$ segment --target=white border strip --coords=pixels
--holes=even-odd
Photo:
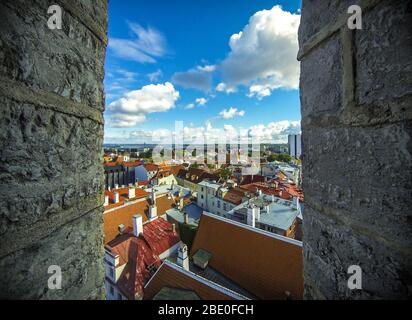
[[[163,266],[166,265],[179,272],[205,285],[234,299],[239,300],[250,300],[250,299],[240,294],[222,286],[218,284],[200,276],[190,271],[185,270],[179,266],[165,259],[162,264],[156,271],[143,288],[145,289]]]
[[[204,211],[203,212],[202,214],[207,216],[221,221],[227,223],[246,229],[250,231],[259,233],[266,236],[282,241],[301,247],[303,246],[302,241],[301,241],[283,236],[270,232],[255,227],[255,228],[243,223],[219,216],[215,214]],[[199,228],[200,226],[200,221],[199,223]]]

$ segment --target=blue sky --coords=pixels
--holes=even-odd
[[[300,1],[247,1],[243,0],[151,1],[142,0],[136,1],[115,0],[109,2],[109,44],[106,56],[105,88],[106,92],[105,143],[131,143],[152,142],[152,137],[159,138],[170,136],[170,132],[174,130],[175,120],[183,122],[185,137],[197,132],[212,130],[230,131],[243,129],[261,135],[262,141],[271,142],[286,141],[287,133],[300,131],[300,107],[298,86],[299,64],[296,60],[297,48],[297,32],[300,16]]]

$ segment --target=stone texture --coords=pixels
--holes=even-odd
[[[0,21],[0,46],[1,50],[0,59],[0,74],[22,82],[34,89],[41,89],[59,94],[76,102],[80,102],[99,109],[103,109],[104,91],[103,87],[105,47],[95,35],[75,17],[63,9],[62,30],[48,30],[47,25],[47,8],[55,2],[44,0],[32,1],[30,7],[25,0],[0,2],[0,12],[4,12]]]
[[[398,0],[400,1],[392,1],[392,5],[388,6],[383,3],[377,6],[372,10],[364,15],[363,22],[364,31],[356,32],[356,58],[357,62],[356,73],[357,98],[360,104],[372,104],[375,106],[379,106],[383,105],[389,101],[403,97],[412,94],[412,34],[410,31],[410,27],[412,19],[412,1]]]
[[[47,299],[95,299],[104,297],[103,242],[103,226],[102,211],[104,180],[102,160],[104,94],[103,85],[107,22],[107,1],[56,1],[62,6],[63,14],[62,30],[50,30],[47,26],[47,8],[56,2],[47,0],[23,1],[23,0],[0,2],[0,102],[2,109],[0,116],[0,184],[1,188],[0,227],[0,270],[3,276],[0,282],[0,298]],[[62,290],[49,290],[47,286],[47,269],[52,264],[61,266],[63,274]]]
[[[339,12],[350,5],[345,1],[306,1],[302,3],[302,19],[299,34],[301,48],[310,48],[301,52],[301,83],[303,170],[303,187],[305,194],[305,207],[303,228],[305,295],[307,299],[384,299],[407,298],[411,296],[412,226],[412,184],[411,61],[410,17],[412,10],[412,1],[361,1],[363,12],[363,30],[348,31],[345,23],[338,24],[338,30],[328,30],[332,23],[338,21]],[[350,265],[359,265],[363,272],[363,290],[350,290],[347,285],[348,275],[347,270]],[[317,32],[316,45],[308,44],[310,37]]]
[[[310,118],[313,115],[317,116],[321,113],[327,114],[336,117],[336,113],[342,105],[342,74],[343,70],[342,63],[342,50],[340,40],[336,35],[333,39],[321,45],[321,50],[317,50],[310,52],[306,58],[301,62],[301,72],[307,76],[300,81],[300,90],[302,110],[302,117]]]

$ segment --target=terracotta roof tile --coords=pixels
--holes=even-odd
[[[120,265],[126,264],[116,284],[122,293],[130,299],[134,299],[136,295],[143,296],[143,287],[151,275],[149,269],[152,265],[157,269],[161,263],[159,255],[180,241],[178,234],[172,230],[172,225],[163,219],[159,218],[143,226],[143,234],[138,237],[134,236],[131,229],[128,227],[128,232],[119,236],[107,244],[106,249],[113,254],[119,254]]]
[[[285,291],[289,291],[294,299],[301,299],[303,294],[303,268],[302,247],[294,240],[280,240],[284,237],[272,235],[260,230],[254,230],[245,225],[208,214],[203,214],[200,220],[198,230],[192,246],[191,255],[202,249],[211,253],[212,257],[209,262],[210,266],[261,299],[285,299]]]
[[[118,227],[121,223],[126,227],[133,227],[133,216],[136,214],[141,214],[143,219],[143,223],[148,222],[148,210],[150,204],[148,198],[146,198],[114,209],[109,212],[105,212],[103,216],[104,222],[104,239],[105,243],[106,243],[114,239],[118,234]],[[158,216],[163,214],[174,205],[173,199],[170,199],[165,195],[156,199],[157,211]]]

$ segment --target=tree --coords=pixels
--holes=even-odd
[[[225,168],[221,170],[220,169],[219,175],[221,179],[226,181],[227,180],[230,178],[231,178],[232,174],[231,170],[230,170],[226,168]]]
[[[267,161],[270,162],[277,161],[289,163],[291,160],[292,159],[290,155],[288,154],[282,153],[284,154],[272,154],[267,157]]]

